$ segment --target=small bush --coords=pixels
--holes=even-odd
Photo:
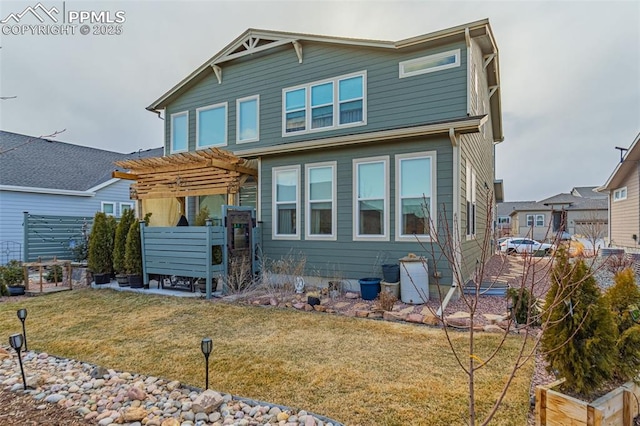
[[[389,292],[385,291],[380,291],[379,296],[378,295],[380,308],[384,310],[385,311],[391,311],[397,299],[394,295]]]
[[[517,324],[533,326],[534,325],[539,325],[540,321],[539,317],[539,313],[535,297],[533,295],[528,289],[523,287],[524,288],[509,288],[507,291],[507,297],[511,299],[514,318]]]
[[[0,282],[6,286],[22,285],[24,277],[23,269],[21,264],[22,263],[15,259],[10,261],[5,265],[0,267]]]
[[[616,255],[611,255],[607,257],[605,264],[605,268],[611,273],[616,274],[626,269],[634,267],[634,262],[632,258],[628,258],[623,254],[614,254]]]
[[[210,216],[210,212],[207,206],[202,206],[196,216],[194,222],[195,226],[204,226],[206,225],[206,221],[209,217]]]
[[[62,281],[63,275],[63,271],[62,267],[58,265],[54,265],[49,268],[45,278],[47,282],[58,282]]]

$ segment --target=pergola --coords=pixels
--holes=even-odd
[[[236,156],[229,152],[216,148],[210,148],[198,151],[178,153],[166,156],[117,161],[116,165],[121,168],[129,170],[128,172],[114,171],[112,177],[137,181],[131,188],[131,199],[138,200],[222,194],[227,194],[229,203],[234,204],[235,198],[243,184],[251,177],[257,177],[256,160],[247,160]]]

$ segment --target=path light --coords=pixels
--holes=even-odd
[[[17,315],[20,320],[22,324],[22,327],[24,339],[24,345],[25,351],[28,351],[26,333],[25,322],[27,315],[27,310],[24,308],[22,308],[17,311]]]
[[[201,350],[205,357],[206,369],[206,383],[205,390],[207,390],[209,386],[209,356],[212,351],[213,346],[211,338],[204,338],[201,342]]]
[[[21,353],[22,346],[23,342],[23,338],[22,334],[14,334],[9,337],[9,342],[11,346],[17,352],[23,383],[23,389],[26,390],[26,380],[22,362]]]

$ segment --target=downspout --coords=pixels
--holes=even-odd
[[[465,30],[466,49],[467,63],[467,91],[466,89],[467,95],[467,116],[472,116],[471,105],[471,80],[473,77],[471,74],[471,62],[472,58],[471,51],[471,42],[470,31],[468,27]]]
[[[452,154],[453,186],[453,202],[452,211],[454,226],[458,227],[454,231],[454,235],[461,235],[459,215],[460,211],[460,201],[459,197],[460,185],[460,171],[461,157],[458,139],[456,136],[454,128],[449,128],[449,135],[452,145]],[[451,288],[450,288],[436,313],[436,317],[441,317],[454,293],[457,291],[459,284],[456,275],[453,273]],[[462,259],[461,252],[458,250],[455,254],[455,261],[457,265],[461,265]]]

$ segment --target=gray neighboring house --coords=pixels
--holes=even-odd
[[[59,141],[29,136],[0,130],[0,248],[3,252],[2,260],[21,259],[21,252],[24,236],[23,228],[24,212],[37,215],[82,216],[92,217],[98,210],[119,217],[125,209],[136,207],[136,202],[130,199],[129,193],[130,181],[112,178],[112,173],[116,168],[114,161],[125,159],[162,155],[164,149],[160,148],[126,154],[71,144]]]
[[[638,134],[622,159],[604,185],[596,189],[609,201],[609,224],[610,246],[623,248],[629,252],[638,252],[640,234],[640,134]]]
[[[607,238],[608,234],[607,228],[608,212],[607,199],[595,191],[596,186],[589,187],[575,187],[568,193],[561,193],[539,201],[511,202],[498,204],[498,231],[502,230],[499,225],[501,220],[508,216],[510,229],[509,234],[515,236],[527,237],[539,240],[553,240],[559,232],[566,232],[572,235],[592,235],[599,232],[602,238]]]
[[[488,20],[482,20],[398,41],[367,40],[265,30],[249,29],[146,108],[154,113],[165,111],[165,147],[168,157],[212,147],[222,148],[258,164],[256,207],[262,230],[263,253],[272,260],[303,252],[306,260],[306,276],[324,278],[339,277],[356,286],[358,278],[380,275],[380,263],[394,263],[411,252],[431,257],[425,250],[444,220],[436,212],[446,211],[448,229],[462,240],[459,258],[464,282],[472,276],[481,249],[475,236],[484,234],[488,208],[502,192],[501,182],[495,180],[495,145],[503,140],[498,49]],[[225,195],[212,193],[185,197],[190,220],[199,207]],[[441,284],[452,285],[457,280],[443,256],[436,254]]]

